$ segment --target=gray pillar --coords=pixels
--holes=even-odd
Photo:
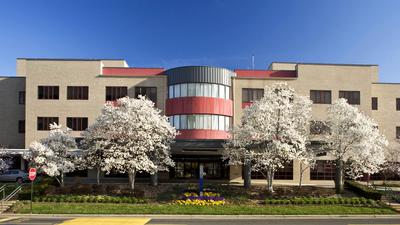
[[[158,186],[158,173],[155,173],[151,175],[151,185],[154,186]]]
[[[24,171],[25,171],[26,167],[25,169],[25,161],[23,157],[22,156],[21,154],[20,159],[20,166],[21,168],[20,169]]]
[[[243,180],[244,178],[244,188],[248,189],[249,187],[250,189],[251,183],[251,163],[249,162],[245,164],[244,167]]]

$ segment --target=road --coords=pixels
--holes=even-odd
[[[110,218],[104,217],[67,217],[36,217],[38,216],[29,217],[14,218],[9,221],[0,223],[3,225],[51,225],[55,224],[66,225],[71,225],[75,224],[84,225],[101,225],[105,224],[110,225],[116,224],[121,225],[155,225],[159,224],[190,225],[358,225],[371,224],[380,225],[385,224],[400,225],[400,217],[395,218],[393,217],[377,218],[369,217],[365,218],[359,217],[355,218],[349,217],[323,218],[311,217],[295,217],[289,218],[283,217],[265,218],[257,217],[245,217],[241,218],[233,216],[232,218],[226,217],[207,217],[202,219],[198,216],[193,218],[189,217],[183,217],[175,218],[171,216],[169,217],[150,218],[140,217],[127,217],[123,216]]]

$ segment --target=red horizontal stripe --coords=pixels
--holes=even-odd
[[[237,77],[245,77],[264,78],[269,78],[280,77],[284,78],[291,77],[297,77],[297,72],[295,71],[285,71],[265,70],[251,70],[237,69],[234,71],[237,75]]]
[[[182,98],[167,99],[166,106],[166,115],[192,114],[213,114],[229,116],[233,116],[233,105],[232,100],[228,99],[217,98],[207,97],[180,97]]]
[[[219,130],[179,130],[180,134],[176,136],[176,139],[180,140],[184,139],[188,140],[193,139],[228,139],[228,132]]]
[[[153,76],[160,75],[164,72],[164,68],[134,68],[120,67],[122,68],[114,67],[103,67],[102,71],[102,75],[107,76]]]

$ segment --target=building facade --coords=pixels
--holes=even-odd
[[[336,99],[342,97],[376,120],[380,129],[393,146],[400,137],[400,84],[378,82],[378,65],[358,65],[287,63],[274,62],[265,70],[231,70],[222,68],[203,66],[188,66],[169,69],[159,68],[141,68],[129,67],[125,60],[103,59],[48,59],[18,58],[17,63],[17,75],[10,77],[0,77],[0,146],[17,151],[28,148],[31,142],[48,136],[49,123],[56,122],[71,128],[78,143],[82,131],[95,121],[104,103],[126,96],[133,97],[144,95],[151,99],[162,112],[170,118],[170,123],[180,131],[172,148],[172,153],[176,166],[168,172],[159,175],[160,179],[188,180],[197,178],[199,165],[204,164],[207,179],[238,181],[242,181],[242,167],[229,167],[221,158],[222,145],[227,137],[229,128],[239,123],[244,108],[263,96],[263,88],[276,82],[286,82],[300,94],[309,96],[313,102],[313,126],[326,119],[328,106]],[[329,160],[329,155],[320,155],[316,168],[304,172],[304,183],[317,184],[333,184],[334,166]],[[283,183],[297,183],[299,179],[299,163],[295,160],[282,169],[276,172],[275,179]],[[312,137],[316,144],[320,135],[311,128]],[[251,176],[255,179],[265,179],[259,174],[255,173]],[[91,177],[95,175],[90,171],[80,176]],[[17,165],[23,167],[24,162],[20,159]]]

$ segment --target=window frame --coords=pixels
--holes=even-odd
[[[371,110],[378,110],[378,97],[371,97]]]
[[[23,134],[25,133],[25,120],[18,120],[18,133]]]
[[[108,101],[115,101],[121,98],[128,96],[128,87],[126,86],[106,86],[105,89],[105,100]],[[126,94],[123,93],[126,92]]]
[[[50,124],[54,123],[59,124],[59,117],[52,117],[38,116],[37,119],[37,130],[40,131],[49,131],[50,129]],[[42,124],[39,123],[41,122]]]
[[[150,100],[156,105],[157,105],[157,87],[153,86],[135,86],[135,98],[138,98],[139,94],[146,97],[146,98]],[[143,90],[145,91],[144,95],[142,94]],[[147,94],[148,93],[150,94]]]
[[[252,102],[256,101],[260,99],[264,96],[264,89],[260,88],[242,88],[242,103],[245,103]]]
[[[353,105],[360,105],[361,103],[361,92],[359,91],[350,91],[340,90],[339,93],[339,98],[343,98],[346,99],[348,104]],[[358,93],[358,97],[357,95]]]
[[[88,117],[67,117],[66,122],[67,120],[67,127],[74,131],[83,131],[87,129],[88,127]]]
[[[38,90],[37,94],[37,98],[40,100],[59,100],[59,88],[60,90],[59,86],[53,86],[39,85],[37,90]]]
[[[19,105],[25,105],[26,97],[26,92],[24,91],[19,91],[18,101]]]
[[[330,90],[323,90],[311,89],[310,92],[310,99],[313,103],[314,104],[332,104],[332,91]]]
[[[67,86],[67,100],[89,100],[89,87],[87,86]]]

